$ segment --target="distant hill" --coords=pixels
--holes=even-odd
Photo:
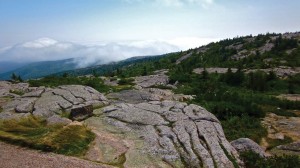
[[[103,75],[114,72],[114,71],[130,66],[141,63],[146,62],[158,60],[166,55],[159,55],[157,56],[141,56],[133,57],[126,59],[122,61],[109,63],[110,64],[105,64],[101,65],[93,66],[85,68],[64,71],[52,74],[53,75],[57,76],[61,76],[66,73],[73,76],[79,76],[92,74]]]
[[[5,61],[7,62],[0,62],[0,74],[11,71],[15,69],[20,68],[26,65],[26,63],[21,63],[9,62]]]
[[[14,73],[21,76],[23,80],[24,79],[30,79],[42,77],[51,74],[63,71],[74,69],[76,69],[77,64],[73,62],[73,59],[65,59],[67,60],[51,61],[47,61],[32,63],[29,64],[11,71],[0,74],[0,80],[7,80],[11,78],[11,74]]]

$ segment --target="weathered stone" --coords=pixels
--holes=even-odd
[[[231,142],[231,145],[239,152],[252,151],[258,154],[262,157],[266,157],[266,154],[262,147],[261,147],[256,143],[252,140],[248,138],[241,138],[236,140],[235,140]]]
[[[21,97],[40,97],[41,95],[45,90],[43,89],[37,89],[39,90],[35,90],[31,92],[26,93]]]
[[[38,99],[34,98],[23,98],[22,100],[21,98],[20,104],[17,105],[15,109],[16,112],[21,113],[31,113],[33,110],[33,108],[35,101]]]
[[[169,123],[163,119],[163,117],[155,113],[141,109],[134,107],[127,105],[129,104],[124,104],[122,109],[121,109],[107,113],[107,116],[121,121],[134,124],[149,125],[166,125]]]
[[[276,147],[277,149],[289,151],[300,152],[300,141],[296,141],[298,142],[294,142],[286,145],[281,145]]]
[[[102,117],[110,124],[126,132],[134,133],[145,141],[145,145],[139,149],[156,157],[160,157],[169,164],[175,167],[225,167],[223,168],[234,167],[234,163],[230,160],[234,158],[236,163],[242,166],[242,162],[240,160],[237,152],[226,139],[219,121],[218,121],[216,117],[201,107],[196,105],[186,105],[188,104],[172,101],[164,101],[162,102],[141,103],[135,104],[121,103],[104,108],[105,113]]]
[[[214,68],[205,68],[205,70],[209,73],[214,73],[223,74],[227,72],[228,70],[228,68],[212,67]],[[201,74],[204,70],[204,68],[197,68],[192,71],[197,74]],[[233,72],[235,72],[238,70],[235,68],[231,68],[232,73]]]
[[[71,92],[66,90],[60,89],[55,89],[51,92],[55,95],[56,95],[60,96],[74,105],[77,105],[84,102],[82,101],[84,100],[76,98]]]
[[[69,119],[61,117],[57,115],[54,115],[46,119],[48,125],[54,125],[58,124],[63,125],[67,125],[71,123],[72,121]]]
[[[161,85],[162,85],[166,86],[169,82],[169,77],[166,75],[164,74],[168,71],[159,71],[161,72],[157,72],[159,73],[155,75],[145,76],[136,77],[135,80],[136,85],[137,85],[143,88],[148,88],[152,86]]]
[[[88,106],[75,107],[71,109],[70,118],[73,120],[82,120],[87,118],[93,115],[93,107],[92,105],[88,105]]]
[[[55,114],[61,114],[63,110],[67,109],[72,107],[72,104],[68,101],[61,97],[62,96],[55,95],[50,91],[46,92],[35,102],[34,108],[33,115],[46,118],[50,117]]]

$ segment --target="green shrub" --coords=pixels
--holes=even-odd
[[[133,85],[134,79],[132,78],[121,78],[118,82],[119,85]]]
[[[247,116],[244,116],[240,117],[232,117],[225,120],[221,120],[222,125],[227,139],[230,141],[235,140],[239,138],[249,138],[253,140],[258,143],[261,141],[261,138],[267,135],[267,131],[261,124],[259,119],[252,117]]]
[[[274,156],[266,158],[261,158],[259,155],[259,154],[249,151],[250,152],[244,152],[240,154],[241,157],[245,164],[245,167],[248,168],[299,168],[300,166],[300,161],[299,156],[292,156],[288,155],[280,156]]]
[[[50,87],[56,87],[60,85],[84,85],[92,87],[100,92],[105,93],[109,91],[110,89],[110,87],[104,84],[103,80],[99,78],[93,77],[75,77],[69,76],[63,77],[53,76],[49,76],[38,80],[30,80],[28,81],[30,85],[30,86],[35,87],[43,86]]]

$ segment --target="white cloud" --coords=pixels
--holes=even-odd
[[[135,56],[145,56],[158,55],[198,47],[209,43],[213,41],[217,41],[219,39],[211,38],[183,37],[169,40],[158,40],[136,41],[126,41],[117,43],[99,44],[82,44],[71,42],[62,42],[47,38],[43,38],[15,45],[10,47],[0,48],[0,62],[5,62],[26,63],[43,61],[64,60],[62,59],[74,58],[75,63],[81,68],[91,65],[108,63],[114,61],[118,61]]]
[[[42,61],[61,60],[63,59],[74,58],[79,67],[84,67],[88,66],[92,64],[100,63],[109,63],[109,62],[122,60],[130,57],[137,56],[156,55],[165,54],[165,53],[178,51],[181,49],[174,45],[161,41],[138,41],[118,43],[111,43],[104,45],[85,45],[68,42],[61,42],[51,39],[47,38],[44,38],[28,42],[27,42],[13,46],[0,49],[0,62],[8,61],[11,62],[26,63]]]
[[[186,4],[196,4],[201,5],[201,6],[206,8],[207,7],[213,4],[215,0],[123,0],[123,1],[128,3],[145,2],[153,2],[157,4],[168,6],[182,6]]]
[[[52,39],[46,38],[42,38],[29,42],[27,42],[21,45],[24,47],[27,48],[43,48],[47,47],[52,46],[58,43],[58,42]]]

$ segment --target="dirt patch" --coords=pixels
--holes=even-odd
[[[50,153],[45,153],[38,151],[25,148],[18,147],[1,142],[0,143],[0,154],[1,152],[0,159],[1,167],[5,168],[16,167],[22,167],[26,168],[33,167],[46,167],[50,168],[65,167],[65,168],[70,167],[93,168],[114,168],[111,166],[96,163],[81,159]]]

